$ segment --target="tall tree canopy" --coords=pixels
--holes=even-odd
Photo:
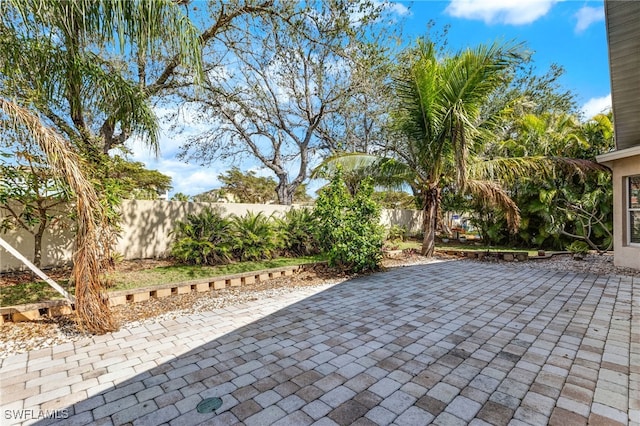
[[[161,54],[176,54],[180,62],[198,67],[201,61],[200,43],[197,30],[176,3],[166,0],[126,2],[81,0],[60,2],[40,0],[2,2],[0,49],[3,53],[0,87],[2,94],[38,112],[45,124],[55,129],[74,145],[85,157],[92,158],[124,143],[134,133],[154,147],[157,143],[158,129],[155,116],[149,101],[149,92],[156,90],[154,83],[147,85],[150,63]]]
[[[370,2],[356,3],[334,0],[325,2],[279,3],[279,14],[255,16],[245,15],[236,28],[220,36],[221,48],[205,54],[205,77],[200,91],[185,90],[183,96],[199,113],[199,117],[210,126],[210,130],[192,139],[184,146],[183,157],[205,164],[215,160],[232,160],[249,156],[272,171],[276,178],[278,201],[282,204],[291,204],[297,187],[306,180],[311,162],[322,152],[336,145],[352,127],[340,113],[364,85],[364,71],[355,72],[355,61],[374,53],[375,49],[368,49],[363,36],[383,9],[382,3]],[[362,133],[372,135],[370,119],[364,118]]]

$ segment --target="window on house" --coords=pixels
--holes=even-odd
[[[629,239],[629,243],[640,244],[640,175],[635,176],[630,176],[628,179],[628,196],[627,203],[628,209]]]

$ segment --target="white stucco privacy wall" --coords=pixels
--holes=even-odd
[[[247,211],[262,212],[267,215],[282,214],[295,206],[229,203],[201,203],[155,200],[125,200],[121,207],[121,234],[115,249],[125,259],[156,258],[166,257],[169,253],[172,241],[171,232],[178,220],[185,220],[187,214],[195,214],[207,207],[219,208],[226,214],[244,215]],[[72,226],[68,223],[67,226],[56,226],[47,231],[43,241],[42,260],[43,267],[57,266],[71,261],[74,235]],[[421,212],[410,210],[383,210],[380,223],[386,226],[397,225],[406,227],[410,233],[418,233],[422,222]],[[33,259],[33,236],[23,230],[14,230],[0,236],[29,259]],[[22,269],[21,263],[11,255],[0,248],[0,272],[15,269]],[[0,218],[8,213],[0,205]]]

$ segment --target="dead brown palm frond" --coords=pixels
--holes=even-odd
[[[610,171],[607,167],[593,161],[582,159],[563,157],[533,156],[528,156],[524,157],[500,157],[492,159],[475,161],[469,165],[469,173],[473,178],[480,179],[496,180],[507,183],[515,183],[524,176],[531,177],[538,177],[542,179],[547,179],[552,178],[560,171],[566,176],[579,176],[582,180],[589,172],[604,171]]]
[[[468,179],[466,183],[467,192],[475,198],[489,206],[500,208],[504,212],[507,224],[511,232],[516,232],[520,225],[520,212],[518,207],[515,202],[511,199],[504,189],[496,182],[492,181]]]
[[[76,308],[81,328],[95,334],[101,334],[118,328],[110,312],[107,298],[103,292],[100,273],[100,262],[109,247],[105,242],[105,215],[92,184],[88,181],[81,167],[81,160],[66,141],[54,131],[43,124],[39,118],[30,111],[9,100],[0,98],[0,110],[3,116],[0,120],[0,130],[15,131],[25,128],[31,139],[44,153],[47,162],[55,174],[66,180],[76,197],[77,224],[76,249],[73,257],[74,263],[73,273],[76,289]]]
[[[570,175],[577,175],[582,178],[586,176],[587,173],[601,171],[608,172],[612,171],[609,168],[597,162],[586,159],[562,157],[549,157],[549,162],[554,165],[556,169],[561,170]]]

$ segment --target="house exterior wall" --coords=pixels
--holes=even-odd
[[[626,184],[628,176],[640,175],[640,151],[638,154],[609,161],[601,161],[612,169],[614,220],[613,224],[614,238],[614,264],[617,266],[640,269],[640,244],[631,244],[627,241],[628,237],[628,228],[627,191]]]
[[[277,205],[229,203],[202,203],[156,200],[124,200],[120,209],[122,230],[115,249],[124,259],[161,258],[168,256],[173,239],[171,232],[175,227],[177,221],[186,219],[187,214],[197,214],[207,207],[215,207],[221,209],[225,215],[243,215],[247,212],[262,212],[268,216],[272,214],[280,215],[292,208],[291,206]],[[71,222],[63,226],[56,226],[49,229],[43,239],[42,256],[42,266],[47,267],[64,265],[71,261],[73,250],[74,231]],[[394,225],[405,226],[411,234],[421,232],[422,213],[414,210],[383,210],[381,216],[381,224],[388,227]],[[33,260],[33,236],[24,230],[15,230],[0,235],[6,241],[29,259]],[[24,269],[22,264],[10,254],[0,248],[0,272],[17,269]],[[8,213],[0,207],[0,218]]]
[[[613,178],[614,204],[614,265],[640,269],[640,245],[628,243],[628,215],[626,177],[640,174],[640,122],[637,118],[640,114],[640,74],[638,70],[640,63],[638,52],[640,48],[640,26],[636,25],[640,17],[640,1],[621,1],[605,0],[605,19],[607,31],[607,40],[609,51],[609,63],[612,93],[612,103],[615,131],[616,150],[597,157],[597,161],[606,165],[612,170]]]

